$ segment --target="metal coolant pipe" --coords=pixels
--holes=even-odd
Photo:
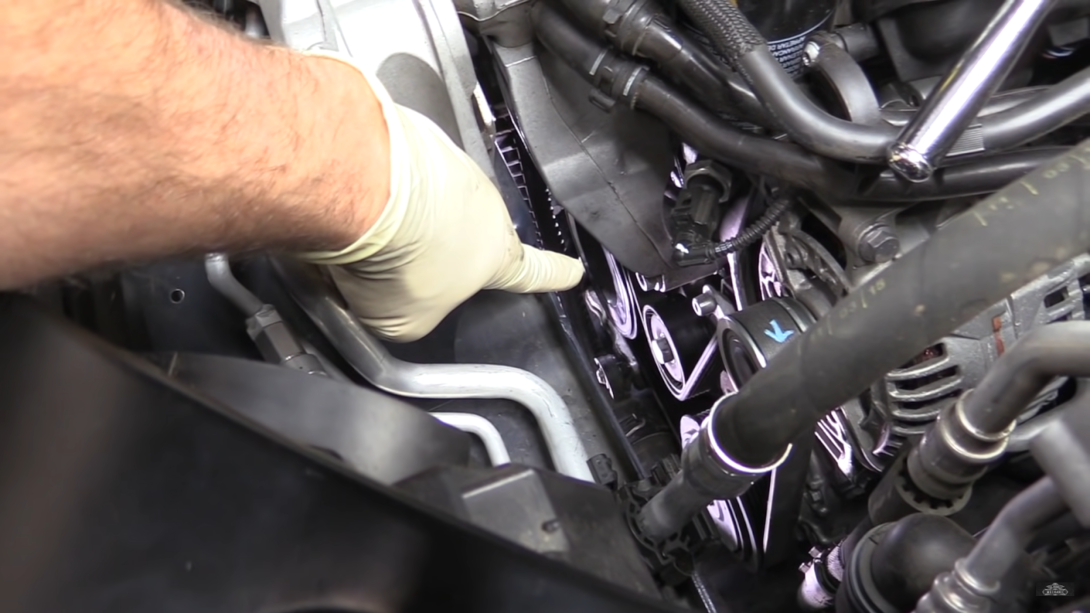
[[[287,258],[274,259],[274,265],[289,292],[347,362],[375,387],[395,395],[419,398],[497,398],[515,401],[528,409],[539,425],[557,471],[568,476],[586,481],[594,481],[587,463],[588,456],[569,409],[557,392],[541,378],[525,370],[499,365],[465,364],[424,365],[406,362],[393,357],[364,327],[309,266]]]
[[[899,174],[912,182],[925,181],[929,178],[1006,77],[1036,30],[1055,3],[1055,0],[1007,0],[982,34],[939,84],[890,149],[887,163]]]
[[[450,426],[477,437],[483,443],[490,462],[494,467],[510,463],[511,459],[502,437],[497,428],[487,419],[478,415],[467,413],[433,412],[431,416]]]
[[[220,253],[206,254],[205,261],[206,274],[210,284],[215,289],[248,317],[254,316],[265,308],[264,302],[242,285],[232,273],[228,256]]]

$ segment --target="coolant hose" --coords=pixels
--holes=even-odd
[[[736,168],[767,175],[837,200],[843,206],[858,202],[915,202],[991,194],[1064,152],[1064,148],[1048,147],[1011,151],[967,159],[938,170],[927,181],[908,183],[888,170],[870,179],[863,168],[853,170],[811,153],[798,146],[745,132],[734,127],[673,90],[669,86],[652,76],[648,76],[637,85],[636,106],[659,117],[688,143],[703,154]]]
[[[751,467],[773,463],[791,442],[814,427],[820,417],[866,390],[873,381],[914,358],[925,348],[987,307],[1090,247],[1090,139],[1021,180],[975,205],[844,299],[809,330],[788,345],[718,410],[711,425],[718,447],[736,461]]]
[[[1047,162],[1062,154],[1067,149],[1060,147],[1042,147],[1003,152],[988,156],[971,158],[940,169],[927,181],[910,183],[897,176],[891,171],[885,171],[874,180],[862,183],[853,194],[843,194],[847,198],[855,198],[862,202],[916,202],[966,196],[990,194],[1020,178]]]
[[[703,154],[741,170],[767,175],[848,204],[854,201],[877,202],[913,202],[992,193],[1060,153],[1060,149],[1017,151],[973,159],[938,171],[928,181],[910,184],[887,172],[871,179],[795,145],[740,130],[653,75],[642,65],[613,53],[581,32],[550,3],[538,2],[531,13],[537,36],[546,47],[581,76],[607,93],[624,97],[628,103],[661,119],[688,143]]]
[[[1010,109],[979,118],[984,130],[985,146],[990,150],[1010,149],[1027,143],[1040,137],[1053,129],[1066,125],[1087,114],[1090,106],[1090,66],[1080,71],[1057,84],[1051,86],[1042,93]]]
[[[957,561],[953,570],[939,576],[915,608],[916,613],[943,613],[951,611],[975,611],[990,610],[995,602],[991,599],[999,590],[1001,581],[1018,562],[1032,539],[1040,529],[1059,517],[1068,509],[1054,482],[1046,476],[1012,499],[1002,510],[968,556]]]
[[[667,77],[692,92],[701,94],[706,106],[714,111],[735,113],[745,119],[758,122],[769,127],[773,123],[762,105],[742,77],[725,65],[703,46],[672,25],[657,2],[650,0],[558,0],[576,21],[600,34],[619,50],[632,56],[646,58],[655,63]]]
[[[742,170],[765,174],[814,188],[826,184],[826,165],[823,160],[799,147],[739,130],[693,101],[654,75],[644,66],[611,51],[602,44],[588,37],[568,20],[564,14],[550,3],[538,2],[533,7],[531,15],[536,34],[545,47],[584,78],[610,95],[622,96],[630,104],[662,119],[700,151]]]
[[[975,389],[964,400],[964,415],[968,427],[984,433],[998,433],[1006,430],[1048,383],[1057,376],[1090,377],[1090,321],[1070,321],[1036,328],[1021,339],[995,362]]]
[[[931,424],[922,438],[912,449],[907,459],[907,467],[913,486],[935,498],[953,500],[962,496],[987,469],[1005,454],[1017,418],[1055,376],[1090,377],[1090,321],[1066,321],[1036,328],[1021,338],[993,364],[977,387],[943,410],[938,420]]]
[[[807,149],[835,159],[869,163],[884,163],[888,149],[899,135],[900,129],[887,125],[862,125],[839,119],[827,113],[803,93],[769,50],[766,42],[733,3],[720,0],[678,0],[683,9],[709,37],[715,46],[747,80],[770,114],[795,142]],[[1046,134],[1085,114],[1090,102],[1090,69],[1085,69],[1022,105],[979,119],[985,151],[993,152],[1025,142]]]

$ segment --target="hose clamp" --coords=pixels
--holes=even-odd
[[[965,410],[965,404],[967,399],[972,395],[973,391],[971,389],[959,398],[954,407],[955,415],[959,426],[969,435],[984,443],[990,443],[1005,442],[1013,432],[1016,426],[1017,420],[1012,420],[1008,426],[1003,430],[999,432],[987,432],[980,429],[969,420]]]
[[[603,63],[611,53],[608,49],[603,49],[596,59],[591,68],[588,74],[592,77],[598,77],[598,73]]]
[[[946,413],[947,420],[940,418],[933,427],[937,428],[943,442],[948,449],[962,459],[973,464],[987,464],[1001,457],[1005,452],[1010,435],[1013,431],[1014,423],[999,433],[986,433],[973,426],[966,417],[964,406],[968,394],[964,394]]]
[[[737,461],[725,450],[719,444],[713,430],[716,414],[731,396],[721,397],[714,405],[701,430],[701,437],[706,439],[707,444],[722,471],[732,478],[748,478],[751,483],[762,476],[773,472],[787,460],[793,449],[793,445],[789,444],[782,455],[771,463],[764,466],[756,467],[748,466]]]

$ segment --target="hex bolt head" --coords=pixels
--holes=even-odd
[[[804,264],[804,259],[794,245],[789,245],[784,251],[784,258],[786,267],[796,269]]]
[[[893,229],[885,225],[876,225],[865,230],[859,238],[858,247],[860,257],[869,263],[883,263],[891,261],[900,251],[900,241]]]
[[[651,343],[651,347],[653,355],[658,364],[663,365],[669,364],[675,360],[675,356],[669,339],[661,337],[656,339]]]

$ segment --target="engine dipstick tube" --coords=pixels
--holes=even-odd
[[[1028,43],[1032,35],[1054,4],[1056,0],[1007,0],[982,34],[943,79],[889,150],[888,163],[898,174],[912,182],[926,181],[953,147],[1006,77]]]

